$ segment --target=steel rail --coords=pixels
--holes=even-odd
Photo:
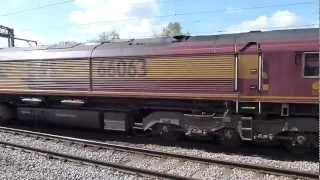
[[[0,142],[1,146],[2,145],[20,149],[25,150],[30,152],[34,152],[48,155],[48,157],[52,158],[52,157],[63,160],[68,160],[83,163],[91,164],[93,165],[106,167],[113,168],[121,170],[125,172],[129,172],[132,174],[144,174],[153,177],[178,180],[195,180],[194,178],[190,178],[171,174],[162,173],[162,172],[144,169],[114,163],[102,161],[93,160],[84,158],[77,156],[70,155],[62,153],[59,153],[51,151],[41,149],[12,143],[1,141]]]
[[[0,127],[0,131],[16,133],[31,135],[44,138],[74,142],[85,145],[90,146],[97,147],[105,149],[110,149],[123,151],[127,151],[135,153],[148,154],[148,155],[159,156],[159,155],[167,157],[180,159],[184,160],[195,161],[202,163],[212,164],[216,165],[225,166],[233,168],[240,168],[246,170],[252,171],[256,171],[260,173],[270,174],[284,176],[297,178],[312,179],[318,179],[320,174],[304,171],[295,170],[291,169],[279,168],[268,166],[256,165],[236,162],[219,160],[215,159],[211,159],[194,156],[178,154],[160,151],[146,149],[129,146],[113,144],[95,141],[76,138],[69,137],[50,134],[31,131],[11,128],[5,127]]]

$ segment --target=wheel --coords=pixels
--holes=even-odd
[[[220,142],[223,146],[230,147],[236,147],[240,146],[241,142],[241,139],[237,131],[233,129],[229,128],[224,129],[221,133],[220,138]]]
[[[182,136],[183,135],[181,131],[179,131],[179,128],[169,124],[157,124],[152,127],[152,136],[155,137],[160,137],[161,139],[174,141],[175,140],[179,140]]]
[[[289,134],[290,138],[290,140],[285,141],[283,145],[284,145],[285,149],[290,152],[296,154],[302,154],[307,152],[308,140],[309,142],[308,136],[302,133],[297,133],[293,134]]]

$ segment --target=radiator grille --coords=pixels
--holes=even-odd
[[[233,91],[234,67],[234,56],[199,56],[195,57],[176,57],[156,58],[138,59],[140,58],[130,59],[103,59],[105,58],[94,59],[93,64],[93,89],[99,91],[139,91],[143,92],[147,91],[156,92],[198,92],[205,93],[228,92]]]
[[[6,89],[37,89],[60,90],[64,89],[69,90],[87,90],[89,87],[89,64],[88,60],[32,60],[28,61],[15,61],[1,62],[0,71],[0,86]]]

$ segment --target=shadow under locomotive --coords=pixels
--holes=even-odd
[[[226,155],[236,155],[254,157],[259,157],[271,160],[289,161],[300,161],[319,162],[319,157],[318,155],[319,149],[308,149],[304,148],[294,152],[288,153],[287,149],[279,147],[278,144],[262,143],[243,142],[238,148],[222,146],[216,139],[201,137],[184,137],[179,139],[179,141],[175,141],[149,135],[139,135],[114,131],[100,131],[75,127],[63,127],[55,125],[43,123],[31,126],[30,125],[13,123],[6,127],[16,128],[33,131],[77,138],[114,143],[127,144],[140,146],[141,145],[157,145],[164,148],[181,148],[181,150],[197,150],[204,153],[222,153]]]

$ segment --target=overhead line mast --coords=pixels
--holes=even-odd
[[[31,47],[30,43],[34,43],[37,47],[38,43],[39,42],[32,40],[20,38],[15,37],[14,33],[14,29],[12,28],[11,28],[4,26],[0,25],[0,37],[5,38],[9,39],[8,40],[8,45],[9,49],[11,47],[15,47],[15,40],[19,40],[27,42]]]
[[[15,46],[14,42],[15,44],[14,39],[14,29],[4,26],[0,25],[0,37],[7,38],[8,40],[8,47],[13,47]]]

